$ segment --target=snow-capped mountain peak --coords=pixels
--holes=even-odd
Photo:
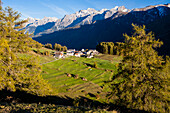
[[[117,10],[119,7],[120,6],[115,6],[113,9]]]
[[[90,14],[94,14],[98,12],[96,10],[92,8],[88,8],[87,10],[81,10],[77,12],[76,13],[77,17],[80,17],[85,16]]]
[[[168,4],[169,9],[170,8],[170,4]]]
[[[30,26],[36,26],[43,25],[49,22],[54,22],[58,20],[58,18],[54,17],[45,17],[42,19],[38,19],[30,17],[26,20],[28,20],[27,24],[30,24]]]
[[[88,8],[85,10],[80,10],[74,13],[69,15],[65,15],[62,19],[59,19],[55,17],[44,17],[43,19],[29,18],[28,17],[28,22],[26,28],[27,32],[28,30],[31,34],[33,31],[35,35],[39,35],[39,33],[50,33],[55,31],[62,30],[68,28],[72,28],[77,27],[81,25],[89,24],[93,24],[98,20],[102,20],[110,18],[110,19],[114,19],[119,17],[120,16],[124,15],[138,11],[144,11],[149,12],[151,8],[152,9],[161,16],[165,15],[164,14],[164,11],[165,9],[170,7],[170,4],[164,4],[166,5],[162,5],[148,6],[144,8],[138,8],[131,10],[128,9],[123,6],[116,6],[111,9],[106,9],[96,10],[92,8]],[[35,30],[37,32],[34,32]]]
[[[96,10],[92,8],[88,8],[87,11],[96,11]]]

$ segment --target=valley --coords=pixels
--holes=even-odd
[[[0,90],[0,112],[5,113],[42,113],[46,112],[57,113],[143,113],[152,113],[156,112],[164,113],[168,113],[170,109],[170,83],[170,50],[170,4],[161,1],[150,3],[146,0],[145,7],[141,1],[132,3],[133,0],[128,0],[127,8],[124,6],[112,6],[110,1],[100,1],[100,3],[95,0],[93,1],[86,0],[78,1],[69,1],[71,5],[67,5],[68,1],[39,0],[35,1],[31,0],[22,2],[17,1],[13,2],[0,0]],[[20,8],[24,11],[23,15],[14,9]],[[13,9],[3,4],[4,3],[12,4]],[[51,16],[38,19],[46,14]],[[94,4],[98,3],[98,7],[102,5],[102,8],[98,8]],[[117,2],[115,3],[127,5],[125,3]]]
[[[84,20],[89,17],[84,16],[82,20],[77,22],[77,27],[76,25],[66,28],[65,28],[48,33],[44,33],[42,32],[40,36],[35,36],[33,39],[43,44],[50,43],[54,45],[55,41],[63,45],[65,45],[69,48],[73,48],[78,49],[84,48],[91,49],[89,48],[95,49],[97,44],[101,42],[122,42],[124,41],[123,34],[127,32],[130,36],[133,30],[131,26],[132,22],[133,24],[142,25],[146,25],[147,31],[152,31],[155,35],[156,39],[159,39],[164,42],[164,44],[159,51],[162,55],[170,55],[170,53],[168,50],[170,43],[170,41],[168,37],[170,37],[170,30],[169,28],[170,24],[169,20],[170,10],[168,3],[167,5],[161,5],[149,6],[142,8],[130,10],[128,12],[124,12],[119,9],[123,8],[124,9],[126,7],[118,7],[120,8],[114,10],[115,12],[110,15],[113,15],[108,18],[104,18],[100,20],[97,20],[93,23],[78,25]],[[110,10],[108,10],[104,13],[96,16],[106,16],[107,14]],[[93,16],[90,13],[89,16]],[[51,31],[50,28],[49,31]],[[162,24],[157,24],[160,23]]]

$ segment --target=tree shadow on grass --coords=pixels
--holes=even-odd
[[[111,104],[113,103],[107,104],[109,103],[103,103],[105,102],[102,103],[98,101],[90,99],[86,97],[80,96],[78,102],[79,102],[79,106],[83,106],[83,107],[87,108],[91,107],[89,108],[100,109],[105,109],[109,111],[111,111],[115,110],[119,113],[148,113],[148,112],[141,110],[132,109],[125,107],[127,106],[122,106]],[[93,94],[92,96],[94,96]]]
[[[83,64],[89,67],[94,68],[94,65],[93,65],[89,63],[84,63],[83,61]]]
[[[76,101],[77,104],[78,102],[78,107],[90,108],[97,109],[106,109],[112,111],[110,110],[115,110],[123,113],[124,112],[140,113],[144,113],[147,111],[143,111],[126,108],[125,106],[119,106],[111,104],[104,103],[98,102],[100,101],[90,99],[86,97],[81,96],[76,99],[71,98],[66,96],[65,97],[53,96],[45,96],[43,97],[31,94],[21,91],[12,92],[4,90],[3,90],[1,91],[0,92],[0,105],[2,105],[2,103],[35,103],[40,104],[38,103],[45,104],[51,104],[67,106],[74,106]]]
[[[0,102],[15,103],[35,103],[50,104],[65,105],[69,106],[72,105],[73,101],[73,99],[68,97],[63,98],[65,97],[53,96],[39,96],[27,93],[28,92],[20,91],[12,92],[4,90],[0,91]]]

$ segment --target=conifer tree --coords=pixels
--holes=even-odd
[[[96,50],[100,52],[101,53],[103,53],[102,48],[102,43],[100,43],[96,46]]]
[[[52,49],[52,44],[48,43],[44,45],[46,46],[44,47],[51,49]]]
[[[105,44],[103,47],[103,52],[104,54],[108,54],[108,45]]]
[[[57,43],[55,43],[53,48],[56,50],[57,50]]]
[[[110,99],[112,97],[115,101],[115,103],[120,105],[129,107],[130,108],[143,110],[151,112],[168,112],[170,104],[169,103],[170,97],[169,86],[170,80],[169,82],[170,77],[169,73],[170,69],[169,67],[168,60],[164,61],[162,57],[163,56],[158,56],[158,54],[154,49],[154,48],[159,47],[163,44],[159,40],[155,40],[154,36],[152,32],[146,33],[145,28],[145,26],[139,26],[132,24],[134,30],[134,34],[131,36],[126,35],[128,34],[123,35],[125,36],[125,45],[124,43],[125,51],[124,49],[125,54],[123,57],[123,61],[119,65],[118,69],[118,73],[114,76],[113,75],[113,80],[111,84],[112,92],[110,95]]]
[[[113,55],[113,49],[114,43],[113,42],[109,42],[108,45],[108,47],[109,51],[108,49],[109,54]]]
[[[5,39],[9,41],[9,45],[12,51],[17,52],[17,51],[21,52],[25,52],[29,51],[28,47],[28,43],[33,40],[28,36],[31,36],[27,33],[28,34],[24,34],[25,32],[25,30],[19,30],[21,31],[16,30],[19,29],[23,27],[23,24],[28,20],[23,20],[19,21],[20,15],[17,11],[13,11],[12,8],[8,7],[6,7],[4,11],[2,8],[1,12],[2,10],[1,14],[2,13],[0,17],[1,18],[1,22],[0,27],[1,33],[0,35],[4,37],[5,37]]]
[[[96,50],[100,52],[101,53],[105,54],[118,55],[123,55],[124,53],[124,43],[120,42],[122,43],[118,42],[115,43],[115,44],[112,42],[103,42],[99,43],[96,47]]]
[[[63,47],[59,44],[57,44],[57,50],[59,51],[63,50],[61,48]]]
[[[63,51],[67,51],[67,47],[65,46],[63,46]]]
[[[42,48],[43,45],[41,43],[37,42],[35,42],[35,47],[39,49]]]
[[[18,31],[17,29],[21,28],[24,22],[27,22],[24,20],[25,21],[20,21],[18,20],[20,16],[17,12],[12,10],[12,8],[8,7],[4,10],[1,7],[0,14],[1,12],[0,19],[0,90],[17,91],[15,90],[25,91],[29,93],[35,94],[38,95],[45,95],[50,94],[51,90],[50,86],[46,83],[48,82],[44,80],[40,74],[41,74],[41,67],[38,63],[38,59],[34,57],[26,58],[22,58],[18,56],[16,52],[28,52],[29,49],[28,42],[32,41],[33,42],[28,33],[24,34],[25,31],[23,30]]]

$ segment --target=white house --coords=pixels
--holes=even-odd
[[[99,53],[96,49],[94,52],[93,50],[93,55],[98,55]]]
[[[80,51],[84,52],[86,50],[83,49]]]
[[[100,53],[96,50],[92,50],[92,49],[88,51],[87,54],[88,55],[92,55],[90,54],[95,55],[99,54]]]
[[[87,55],[91,55],[89,54],[93,52],[92,50],[88,50],[87,53]]]
[[[73,56],[74,54],[74,52],[67,52],[67,54],[66,52],[67,56]]]
[[[61,59],[59,58],[64,58],[64,56],[63,52],[59,52],[59,51],[55,53],[55,57]]]
[[[74,56],[79,57],[82,55],[78,52],[74,54]]]
[[[74,54],[75,50],[76,49],[68,49],[67,52],[70,53],[68,52],[73,52]]]
[[[81,55],[83,55],[83,52],[79,51],[78,53]]]

